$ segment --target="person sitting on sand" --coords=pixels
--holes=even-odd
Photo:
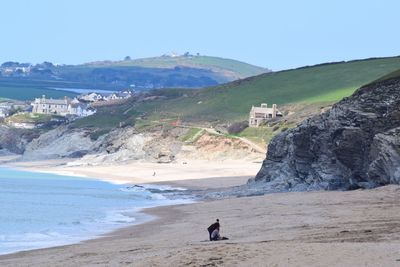
[[[207,229],[209,233],[209,238],[211,242],[212,240],[211,236],[214,230],[218,228],[218,233],[219,231],[220,226],[219,221],[219,219],[216,219],[216,222],[209,226]]]
[[[211,234],[211,239],[209,240],[213,241],[217,241],[222,239],[221,238],[219,231],[219,228],[216,228],[216,230],[215,228]]]
[[[229,239],[226,237],[222,237],[220,234],[219,227],[215,229],[214,230],[211,234],[211,241],[227,240]]]

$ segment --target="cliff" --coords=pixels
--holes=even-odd
[[[369,188],[389,184],[400,184],[400,78],[397,77],[367,85],[359,89],[351,96],[342,100],[333,106],[331,110],[303,122],[297,127],[287,131],[275,137],[268,146],[267,156],[260,170],[254,179],[249,180],[249,185],[259,186],[271,190],[293,190],[297,191],[318,189],[335,190],[343,190],[361,188]]]

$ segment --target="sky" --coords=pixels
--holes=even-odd
[[[274,0],[107,0],[2,0],[0,7],[0,62],[11,61],[38,63],[45,61],[63,64],[75,64],[100,60],[119,60],[127,56],[138,58],[157,56],[170,52],[184,53],[189,52],[235,59],[274,70],[280,70],[327,62],[376,57],[400,55],[400,36],[398,29],[400,22],[400,1],[394,0]]]

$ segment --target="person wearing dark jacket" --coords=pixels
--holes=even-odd
[[[209,226],[207,229],[209,233],[209,240],[212,241],[212,239],[211,235],[215,229],[218,229],[218,232],[220,227],[219,219],[216,219],[216,222]]]

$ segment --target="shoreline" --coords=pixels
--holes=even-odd
[[[369,190],[296,192],[279,193],[257,196],[202,201],[190,204],[182,204],[142,209],[143,213],[156,217],[148,222],[118,229],[97,238],[70,245],[15,253],[0,256],[0,266],[38,266],[42,267],[65,266],[212,266],[374,266],[398,266],[400,259],[398,248],[400,244],[400,185],[391,185]],[[175,186],[192,185],[194,189],[216,188],[241,183],[247,179],[243,176],[201,179],[183,179],[175,181],[162,181],[161,183]],[[230,238],[225,241],[209,242],[206,229],[216,218],[220,219],[222,235]]]
[[[163,163],[155,163],[132,161],[119,164],[89,165],[68,165],[71,159],[33,161],[25,161],[3,162],[0,156],[0,166],[26,171],[57,174],[58,175],[81,177],[100,180],[116,184],[163,184],[168,185],[170,183],[192,189],[221,188],[244,184],[257,173],[261,166],[261,162],[253,162],[238,160],[215,161],[195,160],[165,164]],[[207,185],[203,185],[205,180],[209,182]],[[233,182],[231,178],[235,178]]]
[[[183,188],[186,190],[202,190],[206,188],[200,185],[206,180],[220,180],[218,181],[229,180],[230,184],[232,181],[232,177],[217,178],[213,177],[206,178],[188,179],[177,180],[161,179],[144,183],[135,179],[131,179],[127,176],[122,183],[113,176],[106,178],[102,175],[96,175],[97,177],[90,176],[84,171],[85,167],[79,169],[78,172],[69,170],[70,167],[64,166],[67,161],[61,160],[63,167],[59,167],[60,161],[56,160],[57,161],[21,162],[17,162],[9,164],[0,164],[0,167],[22,171],[76,177],[92,180],[96,180],[119,185],[140,185],[169,186],[173,188]],[[7,256],[22,253],[26,253],[30,251],[43,250],[80,244],[83,243],[99,239],[105,239],[116,236],[119,233],[140,225],[159,220],[157,212],[153,213],[153,209],[162,208],[166,208],[178,205],[187,205],[199,202],[199,200],[195,200],[193,195],[191,199],[177,199],[178,203],[170,204],[172,203],[158,205],[149,207],[140,208],[135,212],[135,216],[144,217],[148,217],[143,220],[126,225],[120,226],[105,232],[91,236],[87,236],[86,238],[66,244],[63,244],[40,248],[36,248],[25,250],[15,251],[3,254],[0,254],[0,258],[3,256]],[[247,180],[251,176],[240,177],[239,175],[237,183],[241,183],[243,180]],[[109,166],[111,169],[117,166]],[[160,164],[150,164],[157,166]],[[220,185],[214,185],[213,187],[217,187]],[[95,166],[91,168],[97,168]]]
[[[118,230],[109,235],[77,244],[5,255],[0,257],[0,265],[5,266],[183,266],[263,266],[267,265],[278,266],[397,266],[400,259],[398,248],[400,244],[400,200],[398,196],[400,186],[386,186],[377,189],[340,192],[329,191],[278,193],[269,195],[208,201],[191,204],[157,207],[143,210],[146,214],[155,215],[157,219],[141,224]],[[209,242],[206,227],[219,217],[222,227],[222,234],[231,238],[225,241]]]
[[[145,211],[155,208],[165,207],[177,205],[185,205],[193,203],[196,203],[195,199],[189,195],[188,199],[181,198],[172,199],[166,198],[166,203],[155,203],[149,206],[141,207],[137,207],[120,212],[121,215],[134,219],[134,221],[118,226],[113,227],[107,230],[101,231],[97,233],[94,232],[86,236],[63,243],[56,244],[35,248],[25,249],[1,253],[0,252],[0,257],[32,251],[50,249],[52,248],[63,247],[83,243],[92,240],[100,239],[112,236],[123,229],[134,227],[138,225],[147,223],[153,220],[158,220],[156,216]],[[52,174],[60,176],[71,177],[75,177],[90,180],[95,180],[111,184],[120,185],[128,185],[128,183],[117,183],[112,179],[101,179],[96,177],[84,176],[80,174],[66,171],[59,171],[43,170],[36,168],[17,167],[10,165],[0,165],[0,167],[18,171],[48,174]],[[150,183],[152,184],[142,184],[147,185],[145,189],[158,189],[162,191],[159,193],[151,193],[156,194],[164,195],[163,190],[181,190],[182,188],[171,186],[171,189],[163,189],[164,184]]]

